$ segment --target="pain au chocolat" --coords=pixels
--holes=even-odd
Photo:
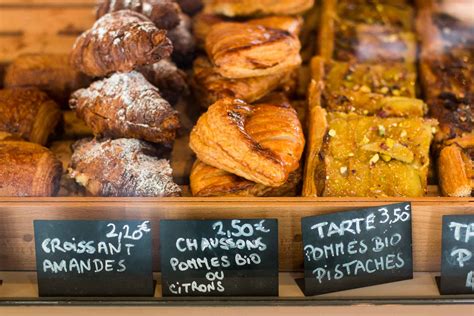
[[[299,54],[301,46],[298,38],[283,30],[270,28],[260,25],[255,25],[247,23],[224,22],[214,25],[206,38],[206,51],[209,58],[219,74],[228,78],[244,78],[271,75],[281,72],[286,72],[297,67],[301,64],[301,58]]]
[[[172,171],[168,160],[159,158],[159,151],[151,144],[134,139],[121,139],[112,140],[92,140],[84,139],[75,144],[68,173],[76,182],[85,187],[89,194],[96,196],[113,196],[117,197],[124,196],[156,197],[173,196],[180,196],[181,188],[173,182]]]
[[[0,131],[6,132],[28,141],[44,145],[47,142],[48,138],[58,124],[61,118],[61,112],[58,105],[43,92],[35,88],[13,88],[0,90]]]
[[[66,106],[71,93],[76,90],[87,86],[90,82],[89,78],[72,67],[69,62],[69,56],[66,54],[35,53],[37,54],[23,54],[14,59],[7,69],[5,75],[4,84],[6,88],[25,87],[35,87],[45,92],[61,106]]]
[[[123,10],[106,14],[96,21],[92,28],[81,35],[75,42],[71,56],[71,60],[75,67],[88,75],[99,77],[104,76],[113,72],[125,72],[130,71],[139,66],[155,63],[162,59],[170,56],[172,52],[172,43],[166,36],[166,31],[157,28],[148,18],[141,14],[130,10]]]
[[[199,160],[211,166],[234,174],[251,181],[272,187],[282,186],[287,180],[290,173],[298,169],[304,146],[304,139],[301,124],[294,109],[286,102],[272,102],[253,105],[249,105],[241,100],[229,98],[224,98],[209,107],[207,112],[200,117],[190,136],[190,147],[196,154]]]
[[[178,114],[165,99],[161,97],[159,90],[148,82],[141,73],[135,71],[127,73],[117,73],[105,79],[93,83],[89,88],[76,91],[70,98],[70,107],[75,110],[79,118],[83,119],[92,130],[96,136],[119,138],[135,138],[157,143],[171,143],[175,138],[176,132],[180,125]]]
[[[4,140],[0,142],[0,196],[33,197],[41,197],[54,196],[58,192],[62,171],[61,162],[48,149],[37,144],[23,141]]]
[[[299,14],[304,12],[313,6],[315,0],[261,0],[257,1],[251,0],[206,0],[204,11],[207,13],[211,13],[230,17],[245,16],[253,16],[286,14],[291,15]]]

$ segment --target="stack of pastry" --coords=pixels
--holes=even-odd
[[[473,111],[474,103],[474,21],[460,19],[443,11],[443,2],[435,3],[431,1],[420,1],[420,8],[418,18],[418,28],[422,44],[420,60],[420,74],[425,98],[430,108],[430,115],[440,121],[440,127],[435,139],[434,153],[437,157],[438,174],[441,190],[444,195],[458,197],[471,196],[474,185],[474,138],[473,123],[474,115]],[[464,11],[473,13],[468,3]]]
[[[313,1],[227,1],[218,0],[205,2],[204,11],[196,16],[194,22],[194,33],[198,44],[205,52],[194,61],[193,77],[194,89],[201,105],[206,108],[220,99],[226,97],[237,98],[249,103],[255,102],[274,91],[279,90],[288,94],[295,88],[295,81],[301,61],[300,51],[301,45],[298,36],[304,20],[298,15],[304,12],[313,5]],[[239,22],[235,21],[235,17],[239,17]]]
[[[224,1],[205,1],[204,12],[195,18],[194,30],[198,43],[206,53],[194,61],[194,88],[202,106],[208,108],[198,121],[190,135],[190,148],[198,155],[190,176],[193,196],[296,196],[301,175],[300,161],[304,146],[302,127],[297,114],[287,98],[294,85],[295,74],[301,63],[299,33],[302,26],[302,18],[298,15],[312,6],[314,1]],[[233,21],[234,17],[240,17],[240,22]]]
[[[319,55],[312,60],[312,79],[309,89],[308,142],[303,191],[303,196],[352,196],[370,197],[393,196],[411,197],[422,196],[427,192],[427,176],[429,168],[429,150],[436,121],[423,118],[428,108],[422,100],[416,99],[416,42],[414,32],[414,10],[408,1],[329,0],[323,2],[323,8],[319,40]]]

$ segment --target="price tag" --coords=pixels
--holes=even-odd
[[[231,220],[176,221],[164,220],[160,223],[161,262],[163,296],[278,296],[278,230],[277,219],[235,219]]]
[[[40,221],[34,221],[37,271],[40,296],[154,296],[154,288],[152,271],[151,234],[150,221]]]
[[[474,215],[460,215],[456,216],[444,216],[442,226],[442,254],[440,292],[443,294],[474,294]]]
[[[409,279],[413,278],[412,252],[411,203],[401,203],[397,204],[312,217],[302,218],[302,227],[304,254],[304,268],[305,272],[304,285],[304,291],[306,295],[314,295]]]

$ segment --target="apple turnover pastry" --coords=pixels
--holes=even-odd
[[[91,29],[83,33],[76,41],[72,50],[71,59],[75,67],[88,75],[99,77],[104,76],[113,72],[125,72],[130,71],[139,66],[155,63],[162,59],[170,56],[173,49],[171,41],[166,36],[166,31],[158,29],[149,19],[139,13],[128,10],[123,10],[104,15],[98,20],[95,23]]]
[[[261,0],[257,1],[251,0],[206,0],[204,10],[207,13],[211,13],[230,17],[264,15],[276,15],[283,14],[294,15],[302,13],[311,8],[314,4],[314,0]]]
[[[288,72],[295,69],[301,64],[301,58],[299,54],[301,46],[298,38],[283,30],[245,23],[224,22],[214,25],[206,38],[206,51],[217,72],[223,76],[229,78],[243,78],[273,75],[280,72]]]
[[[69,56],[66,54],[49,54],[44,53],[40,54],[24,54],[17,57],[8,67],[5,74],[4,84],[6,88],[21,87],[35,87],[45,92],[61,106],[66,106],[71,93],[76,90],[85,87],[90,83],[90,79],[72,67],[69,62]]]
[[[7,141],[0,141],[0,196],[29,197],[45,197],[57,195],[59,188],[62,171],[61,162],[48,149],[37,144],[21,141],[5,140]]]
[[[43,92],[35,88],[14,88],[0,90],[0,131],[5,132],[24,139],[25,140],[43,145],[47,142],[49,136],[54,130],[61,119],[61,112],[58,105]]]
[[[271,75],[247,78],[235,79],[226,78],[219,74],[207,58],[202,56],[194,60],[193,75],[193,82],[194,90],[199,99],[202,106],[207,107],[222,98],[227,97],[241,99],[248,103],[252,103],[258,100],[275,90],[280,89],[287,91],[291,91],[293,87],[292,82],[293,72],[281,72]]]
[[[210,166],[198,160],[193,165],[190,177],[190,185],[193,196],[206,197],[212,197],[225,196],[230,197],[234,196],[255,197],[268,197],[291,196],[296,196],[301,177],[301,169],[296,170],[290,174],[287,181],[281,187],[270,187],[250,181],[233,174]]]
[[[79,90],[73,93],[70,100],[70,106],[86,123],[93,131],[96,136],[117,138],[124,137],[141,139],[156,143],[170,143],[175,139],[176,131],[180,125],[178,114],[160,94],[158,89],[149,83],[141,73],[134,71],[129,73],[117,73],[108,78],[93,83],[89,88]]]
[[[305,142],[301,124],[294,109],[287,103],[270,103],[250,105],[241,100],[228,98],[224,98],[209,107],[207,112],[200,117],[190,136],[190,147],[196,154],[199,160],[209,165],[236,175],[248,180],[271,187],[283,186],[288,179],[290,173],[298,169]]]
[[[71,159],[69,174],[76,182],[85,187],[89,194],[95,196],[112,197],[126,197],[130,196],[149,197],[157,197],[180,196],[181,188],[173,182],[172,171],[168,160],[158,158],[159,152],[154,146],[148,143],[134,139],[98,140],[85,140],[78,141],[74,146],[74,152]]]
[[[359,197],[415,197],[422,196],[426,193],[430,146],[436,121],[424,119],[420,117],[406,118],[383,118],[375,116],[364,116],[351,113],[331,112],[327,113],[320,107],[313,107],[311,111],[307,157],[303,192],[303,196],[327,196],[340,197],[344,196]]]

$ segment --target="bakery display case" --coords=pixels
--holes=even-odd
[[[436,281],[442,265],[442,220],[447,215],[474,216],[474,163],[473,100],[474,4],[470,1],[348,0],[260,1],[212,0],[177,1],[167,0],[112,1],[104,0],[5,0],[0,3],[0,279],[0,305],[58,304],[89,305],[293,305],[414,304],[443,304],[474,303],[474,294],[440,295]],[[174,298],[163,297],[160,284],[160,220],[218,220],[223,219],[278,219],[279,297]],[[89,298],[40,297],[36,287],[37,253],[34,224],[38,220],[78,220],[101,221],[140,220],[151,222],[152,266],[157,283],[154,298]],[[307,297],[297,281],[305,270],[301,218],[382,206],[410,201],[414,276],[412,280]]]

